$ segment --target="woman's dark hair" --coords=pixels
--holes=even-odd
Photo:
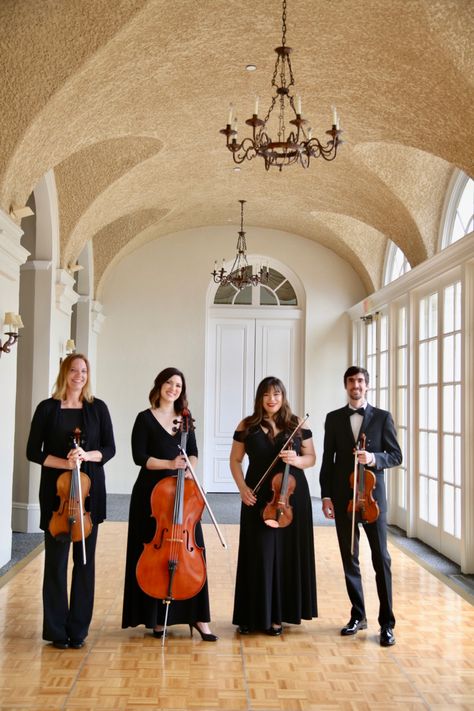
[[[363,374],[367,387],[369,384],[369,375],[368,371],[364,368],[357,366],[350,366],[344,374],[344,386],[347,386],[347,378],[358,374]]]
[[[263,397],[271,389],[282,393],[282,404],[274,419],[275,424],[278,430],[288,432],[292,430],[298,425],[299,421],[298,417],[292,413],[287,397],[286,389],[281,380],[273,376],[270,376],[263,379],[258,386],[256,393],[253,414],[245,418],[243,422],[245,434],[246,436],[251,429],[255,429],[267,421],[270,437],[273,433],[273,429],[270,424],[263,406]]]
[[[181,414],[183,410],[188,407],[186,391],[186,383],[184,375],[180,370],[174,367],[169,367],[162,370],[155,378],[154,385],[149,394],[149,400],[152,407],[158,407],[159,405],[161,388],[169,379],[175,375],[180,376],[182,383],[182,389],[180,395],[174,404],[174,409],[177,414]]]

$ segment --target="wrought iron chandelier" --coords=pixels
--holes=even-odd
[[[282,21],[282,45],[275,49],[277,56],[271,84],[275,91],[268,111],[264,119],[258,118],[259,97],[255,97],[255,106],[253,116],[244,122],[252,128],[252,137],[245,137],[242,141],[238,141],[238,127],[232,104],[230,105],[227,126],[219,131],[226,136],[226,146],[231,152],[235,163],[240,164],[245,160],[250,160],[257,156],[264,158],[266,171],[272,166],[277,166],[281,172],[282,167],[298,163],[305,169],[309,166],[311,158],[321,157],[330,162],[336,157],[338,146],[343,143],[336,108],[332,107],[332,129],[325,131],[329,137],[325,145],[312,135],[312,130],[307,119],[302,118],[301,96],[290,94],[290,89],[295,84],[290,58],[292,49],[286,46],[286,0],[283,0]],[[272,112],[277,105],[277,135],[275,140],[270,137],[268,125]],[[293,117],[288,121],[294,128],[287,130],[286,121],[289,116]]]
[[[253,273],[252,268],[247,259],[247,248],[245,234],[243,230],[243,213],[245,200],[238,200],[241,204],[241,223],[237,242],[235,259],[229,272],[225,271],[223,259],[222,267],[218,270],[216,261],[211,275],[215,283],[225,286],[231,285],[240,290],[247,286],[255,286],[268,283],[269,271],[268,266],[262,266],[258,272]]]

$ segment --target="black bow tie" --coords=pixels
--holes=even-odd
[[[356,413],[357,413],[363,416],[364,417],[365,412],[365,408],[361,407],[357,409],[351,409],[350,412],[350,416],[351,416]]]

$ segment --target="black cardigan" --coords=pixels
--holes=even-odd
[[[27,445],[27,459],[41,465],[41,477],[39,493],[40,513],[40,529],[47,530],[52,513],[58,507],[58,500],[56,496],[56,480],[61,475],[62,470],[43,466],[44,461],[48,455],[66,458],[70,445],[57,435],[62,401],[50,398],[39,403],[34,414]],[[97,525],[106,518],[106,500],[105,477],[103,465],[116,454],[112,423],[107,406],[102,400],[95,398],[91,403],[83,401],[83,423],[86,440],[85,447],[86,451],[97,450],[103,454],[101,463],[91,462],[82,462],[81,469],[91,478],[91,486],[86,507],[90,511],[92,522]]]

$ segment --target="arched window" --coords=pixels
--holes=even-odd
[[[445,206],[444,219],[442,222],[441,243],[441,249],[445,248],[473,231],[474,227],[474,180],[470,178],[460,170],[455,176],[452,181]]]
[[[383,284],[386,285],[395,280],[410,270],[411,268],[405,255],[402,251],[393,241],[389,240],[387,247],[384,274],[384,279]]]
[[[298,305],[296,293],[293,287],[286,277],[276,270],[270,267],[268,283],[257,287],[248,286],[239,291],[233,285],[220,286],[217,290],[214,299],[214,305],[233,305],[240,306],[244,305],[263,306],[290,306],[294,307]]]

